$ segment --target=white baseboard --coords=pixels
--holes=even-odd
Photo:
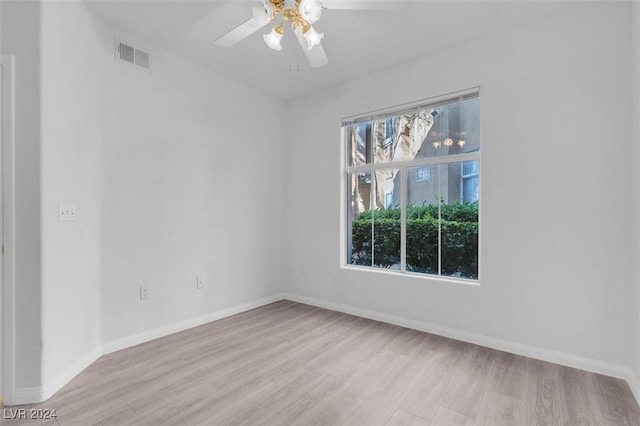
[[[73,365],[69,367],[51,381],[40,387],[22,388],[18,388],[14,390],[11,401],[5,401],[5,405],[20,405],[43,402],[48,399],[99,358],[103,354],[99,345],[84,356]]]
[[[374,320],[430,333],[511,353],[554,363],[587,371],[628,380],[630,371],[628,367],[611,363],[590,359],[561,352],[512,342],[462,330],[440,326],[419,321],[378,312],[293,294],[286,293],[282,296],[289,300],[341,312]],[[639,393],[634,392],[637,399]]]
[[[275,295],[217,311],[204,315],[177,322],[129,336],[103,343],[102,348],[102,353],[106,354],[127,348],[159,338],[227,317],[269,304],[285,298],[280,294]]]
[[[42,397],[43,394],[42,387],[33,387],[29,388],[18,388],[13,391],[13,395],[11,399],[5,401],[5,405],[9,406],[29,404],[36,403],[44,401]]]
[[[637,375],[630,369],[628,369],[628,375],[626,379],[629,386],[631,390],[635,397],[636,401],[640,404],[640,380],[639,380]]]

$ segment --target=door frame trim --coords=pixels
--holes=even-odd
[[[14,182],[15,160],[15,79],[14,56],[2,53],[0,57],[0,65],[3,69],[2,76],[2,147],[2,202],[3,214],[4,254],[2,258],[4,268],[3,291],[3,344],[3,380],[1,392],[4,396],[4,405],[11,405],[15,394],[15,261],[15,191]]]

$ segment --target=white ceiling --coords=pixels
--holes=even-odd
[[[318,32],[324,32],[323,46],[330,60],[329,65],[314,69],[310,68],[300,47],[289,30],[283,41],[284,50],[277,52],[269,49],[262,39],[262,34],[269,31],[270,27],[260,30],[231,48],[223,48],[213,44],[214,40],[251,16],[251,2],[246,0],[224,1],[216,0],[180,1],[117,1],[89,0],[90,7],[103,21],[164,49],[171,51],[215,71],[259,89],[284,101],[371,72],[426,55],[458,43],[477,38],[551,14],[568,7],[568,3],[557,1],[404,1],[399,8],[384,11],[362,10],[325,10],[321,18],[314,26]]]

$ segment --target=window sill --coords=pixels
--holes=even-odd
[[[402,272],[398,270],[394,270],[382,268],[377,268],[353,265],[342,265],[340,269],[344,270],[363,271],[378,274],[392,275],[398,277],[408,277],[450,284],[459,284],[472,286],[476,287],[480,287],[480,280],[467,279],[463,278],[447,277],[432,275],[410,272]]]

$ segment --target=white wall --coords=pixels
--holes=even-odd
[[[628,359],[630,257],[631,237],[630,165],[625,160],[630,154],[630,35],[629,4],[578,4],[565,13],[469,43],[403,65],[384,70],[289,103],[286,110],[288,128],[286,153],[287,291],[294,294],[373,311],[625,366]],[[481,85],[482,131],[481,286],[475,286],[385,274],[341,269],[338,254],[340,246],[340,118]]]
[[[41,381],[42,334],[41,325],[41,275],[40,178],[40,49],[40,5],[35,2],[11,2],[1,1],[2,13],[0,27],[2,41],[1,52],[15,55],[15,173],[15,259],[15,326],[16,386],[22,388],[38,386]]]
[[[634,246],[632,263],[633,267],[632,285],[631,310],[633,317],[631,322],[632,330],[630,341],[631,345],[631,354],[630,365],[636,376],[636,386],[640,386],[640,260],[640,224],[637,218],[640,217],[640,120],[637,119],[640,115],[640,3],[636,1],[632,5],[632,51],[633,69],[632,73],[633,79],[633,105],[632,109],[633,123],[633,144],[634,149],[632,159],[633,181],[633,198],[634,203],[633,216],[633,228]],[[640,399],[640,393],[636,396]],[[636,392],[640,392],[639,387]]]
[[[107,342],[275,294],[282,288],[284,158],[282,124],[283,104],[255,91],[117,31],[110,33],[152,53],[152,72],[148,73],[110,60],[105,63],[104,138],[102,171],[102,341]],[[141,284],[150,287],[150,299],[139,301]],[[196,290],[196,275],[206,276],[206,290]]]
[[[23,403],[48,396],[99,355],[101,344],[275,294],[282,290],[284,171],[282,119],[284,104],[133,38],[96,20],[83,2],[2,2],[2,51],[16,54],[16,286],[17,386]],[[113,58],[114,35],[151,51],[154,68],[150,74],[116,62]],[[58,203],[76,204],[79,218],[74,222],[58,222]],[[137,289],[142,284],[150,286],[151,298],[141,303]],[[196,292],[195,275],[205,275],[207,288]]]
[[[102,106],[103,65],[110,51],[104,48],[97,24],[83,2],[47,2],[42,2],[41,25],[41,76],[42,92],[41,101],[42,123],[41,146],[42,199],[41,206],[42,240],[42,318],[44,355],[43,360],[43,384],[50,384],[68,369],[99,349],[101,343],[100,328],[100,248],[101,146],[104,132],[102,126],[103,113]],[[77,205],[77,220],[73,222],[58,221],[58,207],[59,203]]]
[[[4,395],[4,391],[6,382],[4,378],[4,365],[5,355],[4,350],[5,346],[4,329],[4,300],[6,299],[3,294],[3,297],[0,301],[0,394]],[[3,105],[5,97],[1,89],[0,91],[2,98],[0,98],[0,105]],[[0,29],[0,55],[2,52],[2,32]],[[0,28],[2,25],[2,7],[0,7]],[[4,114],[5,107],[3,106],[0,109],[0,113],[4,118],[5,112]],[[7,72],[3,70],[0,74],[0,79],[4,79],[3,73]],[[3,126],[6,130],[7,127],[4,123],[4,119],[0,119],[3,124]],[[1,136],[0,140],[4,141],[4,136]],[[1,131],[4,133],[4,129]],[[4,265],[2,269],[4,271]]]

